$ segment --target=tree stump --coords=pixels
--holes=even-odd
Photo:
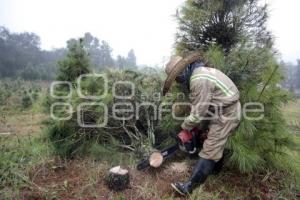
[[[106,179],[107,184],[108,186],[111,190],[120,191],[125,189],[128,187],[130,180],[129,174],[128,170],[124,169],[123,169],[119,166],[117,166],[109,170],[109,173]]]

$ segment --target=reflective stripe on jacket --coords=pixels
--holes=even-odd
[[[181,128],[189,130],[193,128],[198,125],[201,121],[203,117],[207,115],[208,108],[212,106],[215,107],[225,107],[231,105],[239,100],[239,92],[232,80],[219,70],[212,68],[205,67],[201,67],[194,70],[194,71],[190,79],[190,98],[192,106],[190,115],[185,119]]]

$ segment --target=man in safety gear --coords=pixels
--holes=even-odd
[[[223,151],[228,138],[240,122],[241,106],[239,100],[239,91],[231,79],[219,70],[208,66],[201,52],[194,52],[184,57],[173,57],[166,67],[165,71],[168,76],[163,87],[163,95],[165,95],[169,90],[174,80],[188,89],[191,103],[191,108],[190,115],[186,117],[181,126],[182,130],[179,134],[180,136],[184,135],[199,125],[205,117],[210,116],[208,130],[207,139],[203,142],[203,147],[199,154],[200,158],[194,168],[190,179],[184,183],[172,183],[172,187],[179,193],[183,195],[190,194],[195,187],[196,186],[204,183],[208,175],[212,173],[215,167],[220,165],[223,160]]]

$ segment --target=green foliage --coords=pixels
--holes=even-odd
[[[28,108],[39,100],[40,94],[42,92],[39,83],[34,83],[20,80],[16,79],[18,80],[2,79],[4,80],[0,80],[0,106],[3,106],[9,108]]]
[[[66,123],[62,121],[58,121],[60,122],[49,122],[48,127],[48,136],[53,145],[55,151],[58,155],[65,156],[70,156],[74,154],[75,154],[76,150],[81,150],[81,151],[85,150],[85,146],[83,145],[86,145],[85,140],[85,135],[81,135],[84,137],[82,139],[79,134],[77,134],[76,130],[77,124],[75,123]]]
[[[68,52],[65,59],[59,62],[59,69],[57,77],[57,80],[73,82],[77,79],[80,75],[89,73],[91,70],[90,61],[88,57],[88,55],[85,49],[84,50],[83,40],[79,38],[79,41],[74,41],[68,45]]]
[[[49,139],[53,142],[53,146],[57,154],[64,156],[70,156],[74,154],[78,151],[85,152],[85,146],[88,145],[86,141],[89,136],[88,134],[77,134],[77,130],[81,128],[78,125],[76,120],[67,122],[63,121],[53,121],[48,122],[48,135]],[[57,77],[57,80],[66,81],[72,82],[74,86],[76,81],[80,75],[90,73],[90,61],[86,51],[84,48],[83,40],[79,39],[78,41],[74,40],[68,44],[68,52],[65,59],[59,62],[59,69]],[[51,97],[47,94],[43,102],[47,110],[50,110],[50,107],[54,101]],[[59,117],[64,117],[69,114],[66,107],[61,107],[55,114]],[[56,89],[56,96],[62,96],[70,91],[63,86]]]
[[[28,169],[33,165],[43,161],[49,156],[51,152],[47,143],[41,137],[35,138],[26,138],[28,137],[20,138],[13,138],[4,136],[0,136],[0,148],[1,152],[0,161],[0,197],[2,192],[3,187],[10,186],[16,187],[20,186],[25,182],[29,181],[28,173]]]
[[[110,145],[120,148],[124,148],[135,152],[139,155],[143,155],[149,151],[156,141],[154,133],[158,123],[154,116],[156,110],[150,105],[144,105],[138,108],[137,103],[150,102],[158,105],[160,100],[154,99],[152,94],[160,91],[162,80],[157,74],[143,74],[139,72],[106,70],[104,73],[106,75],[108,88],[105,87],[103,78],[95,76],[86,77],[81,79],[80,87],[83,95],[90,96],[98,96],[103,94],[107,88],[107,93],[103,98],[99,99],[91,100],[87,98],[80,98],[75,91],[69,100],[56,100],[56,102],[68,102],[76,112],[69,113],[69,108],[65,107],[61,107],[55,111],[55,117],[63,117],[71,115],[71,119],[66,121],[56,120],[50,120],[48,123],[48,135],[57,154],[64,157],[73,157],[77,155],[88,154],[97,144],[105,146]],[[90,73],[90,63],[89,58],[84,48],[83,40],[69,42],[69,50],[65,59],[59,63],[60,67],[58,73],[57,79],[63,81],[71,81],[74,92],[78,86],[77,79],[82,74]],[[121,99],[113,95],[113,85],[119,81],[128,81],[134,84],[135,90],[128,84],[116,84],[114,92],[119,96],[127,96],[134,92],[133,97],[129,99]],[[107,126],[97,128],[80,126],[78,120],[87,125],[91,125],[100,124],[107,121]],[[55,94],[58,96],[68,93],[67,89],[63,86],[55,88]],[[48,96],[43,104],[50,106],[55,101]],[[133,112],[127,111],[124,103],[130,104],[134,110]],[[113,106],[121,103],[117,113],[113,110]],[[81,103],[89,103],[89,105],[82,106],[80,111],[76,110]],[[99,104],[107,105],[107,114],[102,106],[96,105]],[[139,118],[136,117],[135,111],[139,112]],[[127,117],[132,114],[134,117]]]
[[[196,0],[187,0],[185,4],[177,14],[177,19],[179,23],[179,30],[177,34],[177,49],[179,52],[199,49],[206,49],[213,44],[219,45],[225,52],[229,52],[235,45],[245,38],[257,42],[268,41],[270,38],[268,33],[265,28],[265,24],[267,17],[266,6],[258,6],[258,0],[212,0],[208,1]]]
[[[93,100],[92,104],[88,106],[84,106],[80,112],[81,119],[84,124],[101,124],[107,116],[107,126],[98,128],[80,127],[77,120],[78,113],[73,113],[71,119],[67,121],[59,121],[51,120],[48,125],[48,135],[53,144],[56,153],[65,157],[72,157],[78,155],[87,154],[94,151],[95,145],[110,146],[118,149],[123,148],[135,152],[137,156],[142,156],[148,153],[156,142],[156,137],[155,133],[160,133],[158,125],[158,121],[155,117],[156,113],[156,108],[150,105],[138,105],[145,102],[153,103],[157,108],[161,100],[152,96],[153,93],[160,91],[162,80],[157,74],[143,74],[138,72],[128,71],[115,71],[109,70],[105,72],[108,82],[108,94],[100,100]],[[131,99],[124,100],[112,95],[112,86],[118,81],[129,81],[135,84],[135,93]],[[104,83],[95,77],[93,78],[83,79],[81,86],[82,92],[86,95],[97,95],[102,93]],[[133,92],[130,85],[122,84],[115,86],[115,93],[120,96],[127,96]],[[80,103],[87,102],[91,102],[90,100],[80,99],[75,92],[72,97],[70,102],[73,108],[77,108]],[[113,105],[120,103],[121,106],[115,114],[118,117],[113,116]],[[108,109],[108,115],[104,114],[103,107],[97,105],[97,103],[104,103]],[[121,103],[127,103],[132,105],[133,111],[126,111],[127,107]],[[63,108],[59,110],[66,113],[68,110]],[[138,118],[135,112],[138,112]],[[135,117],[128,117],[132,115]]]
[[[32,100],[28,93],[27,93],[25,90],[24,95],[22,98],[22,106],[23,108],[27,108],[31,106],[32,104]]]
[[[32,94],[32,99],[35,101],[37,101],[39,97],[39,93],[38,89],[37,89],[33,91]]]
[[[0,82],[0,106],[5,104],[7,99],[11,96],[11,93],[8,88],[8,85],[4,83]]]
[[[295,146],[293,140],[281,111],[282,107],[290,98],[289,94],[278,86],[282,79],[282,75],[278,69],[278,66],[271,50],[269,47],[261,47],[246,45],[245,44],[231,50],[225,57],[221,50],[213,47],[208,51],[207,55],[215,66],[219,68],[227,74],[237,85],[240,91],[240,100],[243,105],[248,102],[258,102],[264,104],[264,117],[259,121],[242,118],[241,124],[233,137],[229,141],[227,147],[232,150],[232,154],[230,158],[232,165],[237,167],[241,172],[251,172],[255,170],[271,169],[279,165],[275,164],[282,161],[276,158],[286,153],[286,149],[293,149]],[[259,114],[252,114],[247,117],[258,117]]]
[[[278,69],[278,65],[269,48],[245,47],[241,46],[232,50],[225,59],[225,64],[222,70],[230,76],[235,82],[239,88],[241,97],[242,104],[249,102],[261,102],[264,106],[264,116],[262,120],[255,121],[243,118],[239,127],[235,134],[230,141],[228,147],[234,151],[231,157],[232,164],[236,166],[243,172],[250,172],[255,170],[271,168],[275,167],[276,157],[285,153],[287,148],[291,149],[295,147],[291,134],[290,134],[281,110],[282,107],[290,98],[289,94],[276,85],[281,81],[282,77]],[[224,61],[224,55],[220,57]],[[250,117],[256,117],[253,113]]]

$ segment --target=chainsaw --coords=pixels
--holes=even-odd
[[[148,158],[141,160],[137,165],[137,170],[144,170],[150,167],[158,168],[165,160],[171,157],[179,150],[190,154],[191,155],[192,155],[198,152],[197,151],[202,145],[204,141],[207,137],[207,131],[200,131],[196,129],[191,130],[193,131],[186,131],[184,130],[174,137],[173,137],[176,141],[176,143],[160,151],[155,152],[151,154]]]

